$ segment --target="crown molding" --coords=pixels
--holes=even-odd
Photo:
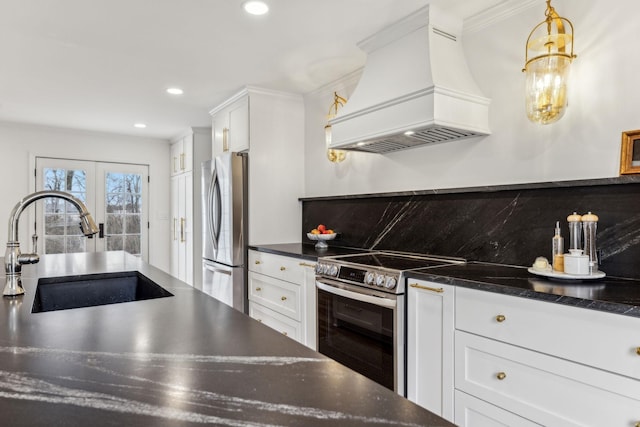
[[[471,34],[491,26],[499,22],[509,18],[535,6],[539,6],[543,12],[543,5],[541,0],[504,0],[499,3],[480,12],[464,20],[463,34]]]

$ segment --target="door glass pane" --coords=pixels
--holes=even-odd
[[[122,250],[124,249],[123,242],[123,237],[120,235],[116,235],[114,236],[107,236],[107,250],[109,251]]]
[[[107,250],[124,250],[132,254],[138,255],[142,252],[140,247],[141,233],[142,175],[107,172],[105,181],[106,221]]]
[[[86,240],[82,235],[79,225],[80,221],[77,209],[71,204],[60,198],[45,198],[44,203],[44,246],[43,250],[44,254],[55,253],[73,253],[86,251]],[[64,191],[70,193],[84,202],[86,198],[86,171],[81,170],[54,168],[43,168],[43,189],[48,190]]]

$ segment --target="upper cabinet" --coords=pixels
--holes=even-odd
[[[248,151],[250,146],[249,133],[249,95],[242,93],[239,98],[235,97],[211,112],[212,116],[212,137],[213,143],[212,150],[215,156],[219,155],[224,152],[241,152]]]
[[[171,157],[170,159],[171,177],[181,173],[192,171],[193,167],[193,142],[194,138],[192,132],[186,135],[173,141],[171,147]]]
[[[248,152],[248,244],[267,244],[295,242],[301,240],[301,205],[298,200],[304,193],[304,103],[301,95],[269,90],[252,86],[248,86],[210,112],[212,119],[212,149],[214,158],[226,151],[233,152]]]

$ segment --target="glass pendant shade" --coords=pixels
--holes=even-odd
[[[525,108],[528,119],[538,124],[548,124],[556,122],[565,114],[568,103],[568,84],[571,62],[576,56],[573,52],[573,26],[570,21],[559,16],[550,4],[552,0],[547,0],[546,20],[538,24],[531,32],[527,40],[525,60],[525,65],[522,71],[526,73],[525,86]]]
[[[530,121],[542,124],[549,124],[558,121],[564,114],[568,105],[567,90],[571,61],[568,56],[553,56],[549,55],[531,61],[525,68],[526,78],[526,114]]]

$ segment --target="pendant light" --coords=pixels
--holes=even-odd
[[[576,56],[573,52],[573,39],[574,32],[572,23],[567,19],[559,16],[551,5],[551,0],[547,0],[546,19],[533,28],[527,39],[525,57],[525,65],[522,71],[526,73],[526,115],[533,123],[548,124],[558,121],[564,114],[567,106],[567,87],[571,62]]]
[[[327,151],[327,157],[331,162],[336,163],[342,162],[346,157],[346,151],[342,150],[337,150],[329,148],[331,143],[331,125],[328,123],[325,127],[325,139]],[[327,117],[328,122],[336,116],[339,108],[345,105],[347,101],[346,99],[338,95],[337,92],[334,92],[334,99],[333,103],[330,107]]]

